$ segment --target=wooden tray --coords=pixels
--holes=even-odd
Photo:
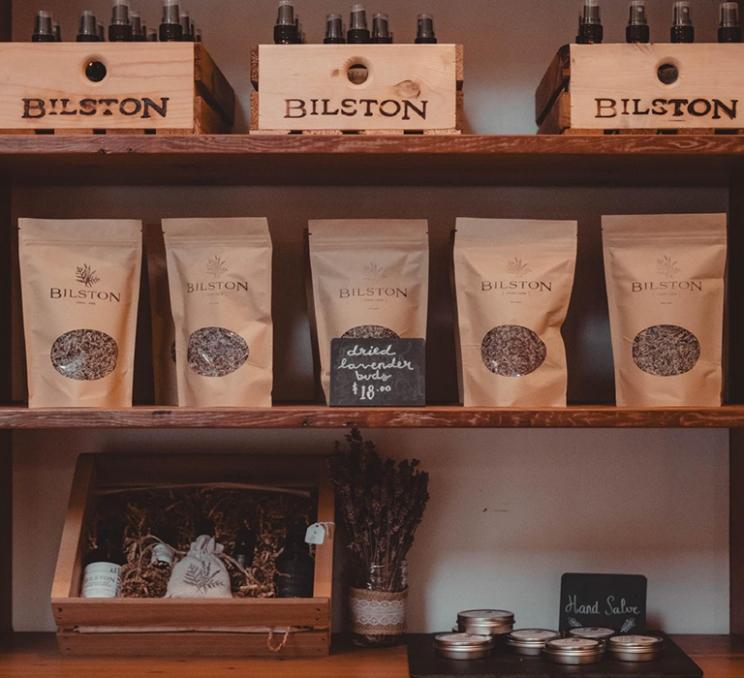
[[[244,482],[316,489],[318,497],[318,522],[334,522],[333,492],[325,468],[325,459],[317,457],[282,457],[234,455],[82,455],[78,461],[65,523],[52,591],[52,609],[57,624],[60,650],[65,655],[214,656],[273,656],[281,658],[323,656],[329,652],[332,607],[331,600],[333,573],[333,538],[316,548],[314,598],[302,599],[86,599],[79,597],[86,536],[97,490],[133,486],[142,487],[178,483]],[[272,652],[267,645],[279,646],[284,632],[277,632],[270,640],[268,630],[257,631],[249,627],[272,628],[303,627],[304,631],[291,633],[280,652]]]
[[[202,45],[189,43],[0,43],[0,133],[92,134],[99,133],[206,134],[228,132],[234,123],[235,96],[232,88]]]
[[[562,48],[551,63],[535,93],[535,111],[540,133],[588,134],[629,133],[633,134],[739,132],[744,128],[744,75],[740,66],[744,58],[744,44],[616,44],[578,45],[572,44]]]
[[[251,78],[256,91],[252,93],[251,112],[251,132],[269,134],[283,133],[330,134],[354,133],[365,134],[459,134],[462,128],[463,46],[451,44],[433,45],[363,45],[262,45],[252,51]]]

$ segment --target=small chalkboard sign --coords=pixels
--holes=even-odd
[[[611,628],[621,633],[627,633],[645,629],[646,614],[647,578],[640,575],[595,574],[567,573],[562,576],[561,585],[559,627],[562,632],[572,628],[585,627],[602,627]]]
[[[331,345],[331,375],[330,402],[331,406],[371,407],[376,406],[425,406],[425,341],[421,339],[333,339]]]

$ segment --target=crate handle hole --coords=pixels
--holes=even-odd
[[[85,70],[85,75],[90,82],[98,83],[102,82],[107,76],[107,69],[105,65],[102,61],[95,59],[91,59],[86,63]]]
[[[363,85],[369,79],[370,73],[368,65],[362,59],[353,59],[347,69],[347,79],[354,85]]]
[[[679,78],[679,69],[677,65],[673,63],[662,63],[657,70],[658,79],[665,85],[671,85],[677,82]]]

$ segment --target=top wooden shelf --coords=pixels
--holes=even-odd
[[[215,135],[193,136],[107,135],[74,136],[54,135],[0,135],[0,171],[5,177],[22,182],[132,184],[339,184],[544,185],[579,184],[728,185],[732,168],[744,165],[744,135],[473,136],[399,136]]]

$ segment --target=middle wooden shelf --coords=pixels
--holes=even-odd
[[[744,405],[730,405],[714,408],[621,408],[605,405],[586,405],[561,408],[512,409],[492,408],[466,408],[458,406],[429,406],[422,408],[331,408],[319,405],[281,405],[270,408],[196,408],[136,407],[129,409],[102,409],[70,408],[32,409],[21,406],[0,407],[0,429],[27,430],[56,429],[188,429],[211,428],[234,429],[290,429],[313,428],[337,429],[355,426],[362,428],[460,428],[744,428]]]

